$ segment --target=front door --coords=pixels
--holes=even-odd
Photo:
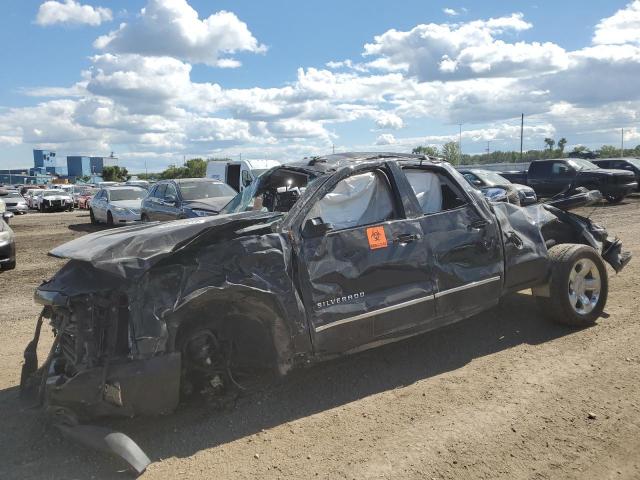
[[[374,341],[399,335],[428,321],[434,316],[434,284],[429,266],[429,252],[419,220],[408,218],[392,186],[393,179],[390,172],[382,168],[368,171],[358,171],[334,184],[329,191],[318,199],[305,216],[305,222],[315,218],[316,223],[331,224],[333,229],[320,235],[302,238],[299,256],[303,298],[309,316],[314,347],[317,354],[330,354],[343,352],[363,346]]]

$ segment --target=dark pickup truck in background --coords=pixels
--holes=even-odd
[[[636,181],[640,185],[640,159],[636,158],[605,158],[601,159],[597,159],[592,162],[601,168],[607,169],[626,170],[634,173]],[[637,186],[637,191],[640,191],[640,186]]]
[[[551,197],[564,191],[574,189],[578,187],[585,187],[591,190],[599,190],[607,201],[614,203],[620,202],[626,195],[637,190],[638,186],[634,173],[628,170],[622,170],[604,169],[587,160],[574,158],[566,159],[549,159],[533,161],[529,166],[528,171],[506,172],[501,172],[502,176],[514,183],[527,185],[533,188],[539,197]]]

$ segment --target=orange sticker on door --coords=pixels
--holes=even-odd
[[[383,226],[368,227],[366,231],[370,249],[386,248],[388,245],[385,233]]]

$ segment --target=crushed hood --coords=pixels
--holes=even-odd
[[[170,222],[145,224],[106,230],[87,235],[59,246],[49,252],[50,256],[87,262],[96,268],[128,279],[138,277],[162,259],[183,248],[204,235],[213,237],[211,241],[215,241],[216,234],[230,231],[234,232],[253,225],[274,222],[282,217],[283,213],[259,212],[245,212],[243,213],[179,220]]]

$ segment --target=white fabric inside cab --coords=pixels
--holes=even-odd
[[[324,223],[331,223],[336,230],[385,221],[393,216],[393,198],[386,181],[380,173],[369,172],[361,174],[357,174],[342,180],[332,190],[316,203],[307,216],[307,219],[321,217]]]
[[[415,169],[405,169],[404,172],[412,187],[424,214],[429,214],[439,212],[442,208],[442,190],[439,178],[436,173]]]

